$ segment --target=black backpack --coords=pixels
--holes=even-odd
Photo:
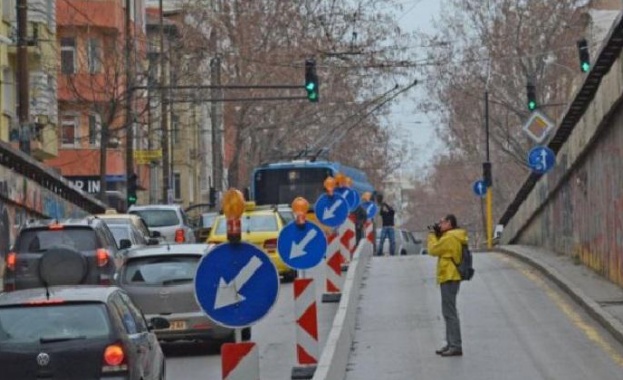
[[[473,267],[473,257],[468,245],[464,244],[462,246],[462,256],[461,261],[458,265],[453,261],[457,268],[461,277],[461,281],[471,280],[476,270]]]

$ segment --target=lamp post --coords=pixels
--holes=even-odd
[[[491,249],[493,244],[492,235],[493,228],[492,215],[492,166],[490,160],[489,128],[489,118],[488,95],[488,89],[485,89],[485,124],[486,146],[486,159],[483,165],[483,179],[487,187],[486,198],[486,227],[487,245],[488,249]]]

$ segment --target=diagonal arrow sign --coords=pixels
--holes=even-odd
[[[253,256],[249,261],[232,280],[228,284],[222,276],[219,282],[219,286],[216,292],[214,307],[215,310],[237,303],[244,301],[246,298],[238,292],[250,279],[261,266],[262,262],[258,257]]]
[[[335,214],[334,214],[338,207],[342,204],[342,200],[338,199],[333,205],[328,208],[325,208],[323,214],[323,218],[324,220],[329,219],[335,217]]]
[[[293,240],[290,255],[290,259],[291,259],[306,255],[305,247],[310,243],[317,234],[317,232],[315,229],[311,229],[298,244]]]

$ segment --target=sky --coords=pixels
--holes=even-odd
[[[402,136],[410,136],[413,145],[417,151],[413,165],[410,164],[403,168],[403,173],[419,175],[425,166],[429,164],[435,156],[443,150],[443,144],[436,137],[432,120],[422,113],[416,113],[412,111],[415,107],[413,101],[425,96],[422,86],[416,86],[414,96],[401,96],[392,104],[390,120],[392,124],[398,127]],[[441,0],[409,0],[404,2],[404,11],[399,17],[399,24],[405,33],[420,31],[433,33],[433,17],[438,18],[441,8]]]

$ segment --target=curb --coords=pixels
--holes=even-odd
[[[345,377],[352,344],[355,334],[355,326],[362,278],[368,261],[372,254],[372,244],[362,239],[358,246],[350,263],[342,289],[341,299],[319,361],[312,380],[330,380],[341,379]]]
[[[581,289],[574,285],[561,273],[549,264],[541,262],[525,255],[507,246],[499,246],[494,248],[495,251],[499,251],[519,259],[541,271],[547,277],[555,283],[575,301],[592,317],[607,330],[611,333],[614,338],[623,344],[623,323],[606,311],[596,302],[585,294]]]

